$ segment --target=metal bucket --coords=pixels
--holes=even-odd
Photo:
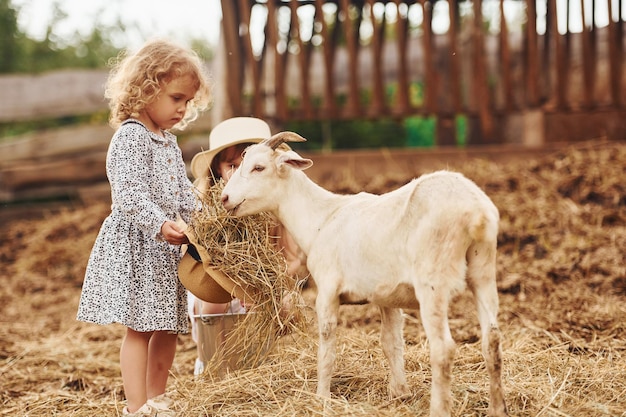
[[[225,341],[229,333],[239,321],[244,319],[246,313],[229,313],[225,314],[211,314],[193,315],[192,317],[195,323],[197,329],[199,358],[205,365],[211,360],[216,353],[220,352],[222,355],[220,369],[227,370],[235,370],[237,362],[239,358],[237,354],[224,355]]]

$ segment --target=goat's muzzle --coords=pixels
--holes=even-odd
[[[239,204],[233,205],[234,204],[230,202],[228,195],[226,194],[227,195],[222,195],[221,200],[222,204],[229,214],[235,215],[235,214],[237,210],[245,200],[246,199],[242,200]]]

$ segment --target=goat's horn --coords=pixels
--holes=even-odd
[[[303,142],[307,140],[295,132],[287,131],[283,131],[285,132],[280,132],[266,140],[262,142],[274,150],[278,148],[282,143],[287,142]]]

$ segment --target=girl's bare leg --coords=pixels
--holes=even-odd
[[[165,331],[156,331],[150,339],[149,345],[147,365],[147,371],[145,374],[147,398],[152,398],[165,393],[169,372],[174,360],[177,344],[177,334],[173,334]]]
[[[148,348],[152,332],[137,332],[127,327],[126,335],[123,341],[120,351],[120,362],[123,384],[129,412],[134,412],[146,403],[148,398],[147,393],[146,380],[148,361]]]

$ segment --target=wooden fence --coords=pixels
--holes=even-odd
[[[81,125],[33,132],[14,138],[5,138],[0,140],[0,202],[62,198],[101,198],[107,191],[105,168],[106,151],[113,132],[112,128],[100,121]],[[38,75],[15,75],[0,77],[0,122],[28,121],[91,114],[105,111],[108,107],[102,96],[107,72],[99,70],[67,70]],[[208,133],[212,124],[209,113],[195,122],[184,134],[183,152],[188,160],[199,150],[208,146]]]
[[[462,1],[426,0],[289,0],[222,0],[224,38],[228,71],[225,116],[250,114],[280,123],[289,120],[313,120],[432,116],[437,119],[437,144],[456,144],[453,120],[456,115],[464,114],[472,121],[469,143],[518,141],[543,141],[564,116],[571,115],[567,123],[577,124],[583,113],[607,113],[614,121],[624,116],[626,91],[624,80],[624,22],[622,0],[484,0]],[[599,129],[596,135],[623,136],[626,128],[620,122],[613,131]],[[609,17],[607,26],[597,27],[597,12],[601,6],[605,8]],[[434,16],[447,15],[447,28],[435,28]],[[573,33],[570,27],[575,19],[582,23],[581,33]],[[512,131],[521,131],[526,131],[525,137],[508,139]],[[487,23],[483,10],[498,10]],[[507,8],[521,12],[515,19],[507,16]],[[583,11],[576,15],[571,12],[575,3]],[[540,124],[540,129],[523,127]],[[260,19],[265,25],[258,29]]]

